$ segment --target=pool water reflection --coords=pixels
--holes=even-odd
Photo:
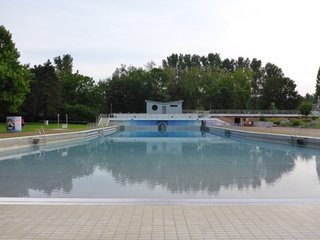
[[[200,133],[193,137],[182,137],[178,134],[174,137],[128,137],[122,134],[82,142],[75,146],[49,150],[45,152],[25,155],[18,159],[9,158],[0,161],[0,197],[101,197],[105,198],[116,197],[145,198],[315,198],[320,197],[320,151],[312,149],[275,144],[237,140],[211,135],[204,136]]]

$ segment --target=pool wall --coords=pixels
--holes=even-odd
[[[200,129],[201,121],[196,119],[162,119],[164,120],[158,119],[129,119],[117,120],[113,119],[115,120],[110,120],[110,125],[121,126],[121,131],[132,132],[132,131],[139,132],[158,132],[158,128],[160,124],[164,124],[167,132],[171,132],[190,131],[199,131]]]
[[[110,125],[132,126],[157,126],[161,123],[163,123],[167,125],[168,126],[199,126],[201,125],[201,121],[199,120],[184,120],[166,119],[162,120],[158,119],[148,119],[150,120],[142,119],[120,120],[110,119]]]
[[[0,151],[4,151],[19,148],[46,144],[73,140],[88,139],[110,134],[117,132],[119,128],[115,126],[110,126],[112,127],[107,127],[88,130],[72,132],[53,134],[37,135],[21,137],[8,138],[0,139]]]
[[[309,147],[320,148],[320,138],[306,136],[300,135],[290,135],[280,134],[266,133],[262,133],[246,131],[238,130],[229,128],[215,127],[209,127],[207,128],[208,132],[209,132],[213,134],[227,137],[238,138],[254,141],[254,140],[267,142],[276,143],[286,144],[298,146],[305,146]]]

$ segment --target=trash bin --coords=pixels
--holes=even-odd
[[[49,120],[44,120],[44,125],[48,125],[49,124]]]

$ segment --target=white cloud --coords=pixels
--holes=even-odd
[[[320,46],[316,43],[320,41],[320,34],[317,30],[320,19],[316,9],[320,9],[320,3],[317,1],[278,1],[274,0],[264,1],[259,1],[247,0],[236,6],[231,13],[233,21],[229,21],[229,30],[226,36],[226,42],[225,49],[230,49],[227,55],[243,55],[251,57],[257,57],[265,62],[272,62],[282,68],[285,74],[296,81],[300,93],[305,94],[306,92],[313,93],[315,89],[315,81],[317,69],[320,65]]]

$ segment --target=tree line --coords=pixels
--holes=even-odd
[[[285,76],[280,67],[270,63],[263,65],[261,60],[240,57],[236,59],[222,59],[218,53],[210,53],[206,56],[183,54],[173,54],[164,59],[161,66],[156,66],[153,62],[149,62],[144,68],[122,65],[113,72],[112,77],[96,82],[91,77],[83,75],[73,69],[73,58],[69,54],[55,57],[52,61],[48,60],[42,64],[31,67],[20,63],[18,59],[20,55],[11,38],[11,34],[4,27],[0,25],[0,115],[2,119],[9,114],[20,114],[28,121],[33,121],[45,119],[56,119],[58,113],[63,117],[66,113],[71,120],[94,121],[98,113],[123,112],[121,113],[133,112],[137,113],[145,112],[145,100],[165,101],[184,100],[183,109],[201,109],[206,110],[217,109],[297,109],[302,101],[314,102],[320,94],[320,67],[317,75],[316,86],[316,93],[313,95],[307,94],[304,98],[297,93],[295,81]]]

